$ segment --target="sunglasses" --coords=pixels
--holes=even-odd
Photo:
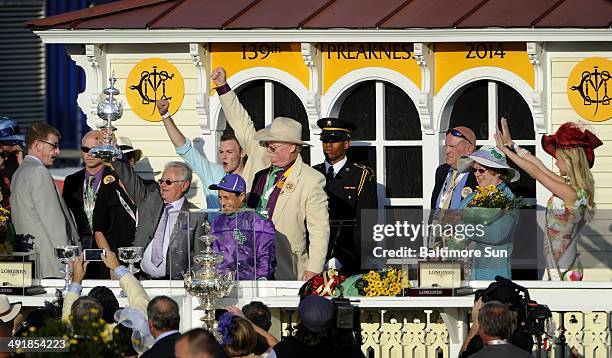
[[[92,148],[84,146],[81,146],[81,149],[83,153],[89,153]]]
[[[474,144],[464,135],[459,130],[455,129],[448,129],[446,133],[447,135],[450,134],[455,137],[462,138],[466,140],[471,144]]]
[[[40,141],[47,144],[52,146],[54,150],[59,148],[59,143],[51,143],[44,140],[40,140],[39,138],[39,142]]]
[[[172,185],[174,183],[181,182],[184,180],[174,180],[174,181],[167,179],[158,179],[157,182],[161,185],[165,183],[168,186]]]
[[[478,168],[472,168],[472,172],[474,173],[479,172],[477,173],[483,174],[488,171],[488,169],[480,168],[476,169]]]
[[[4,151],[3,151],[1,152],[0,153],[0,158],[5,159],[7,159],[9,157],[9,153],[8,153]]]

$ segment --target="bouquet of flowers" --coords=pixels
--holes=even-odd
[[[307,281],[300,289],[300,296],[312,295],[327,296],[338,296],[339,294],[337,286],[341,284],[346,278],[345,276],[339,275],[337,271],[331,268],[330,268]]]
[[[462,217],[462,221],[488,225],[502,215],[504,210],[508,210],[518,208],[521,206],[521,198],[508,198],[503,192],[493,185],[483,187],[479,186],[476,189],[476,194],[467,206],[469,209],[463,211],[461,215]]]
[[[4,207],[0,206],[0,253],[4,253],[11,254],[13,250],[14,241],[15,237],[15,232],[12,224],[10,220],[10,211]]]
[[[371,271],[361,277],[356,283],[356,287],[360,295],[369,297],[380,296],[397,296],[402,292],[402,288],[409,285],[402,269],[387,268],[380,272]]]
[[[93,308],[91,318],[84,317],[84,322],[75,327],[68,322],[62,320],[48,319],[41,328],[30,327],[27,333],[23,333],[25,337],[62,337],[68,350],[68,354],[75,357],[124,357],[123,353],[128,351],[128,345],[120,340],[115,339],[119,333],[118,328],[113,328],[100,318]],[[47,357],[50,353],[44,353],[22,352],[18,350],[15,356],[22,357]]]

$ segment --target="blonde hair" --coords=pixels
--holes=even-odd
[[[589,162],[586,153],[582,147],[575,147],[573,148],[556,148],[556,157],[561,159],[565,162],[569,179],[569,183],[572,187],[582,189],[586,192],[587,202],[585,214],[585,220],[590,221],[593,217],[596,209],[596,205],[594,199],[595,190],[594,187],[594,180],[589,166]]]

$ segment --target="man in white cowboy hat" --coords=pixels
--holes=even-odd
[[[2,321],[2,324],[6,326],[10,333],[13,329],[12,322],[17,316],[20,312],[22,307],[22,303],[18,302],[11,305],[8,298],[9,297],[3,294],[0,294],[0,321]]]
[[[291,118],[279,117],[274,119],[271,125],[256,132],[250,117],[226,82],[226,74],[224,68],[216,68],[212,74],[227,121],[235,131],[236,137],[251,161],[256,161],[255,167],[261,163],[265,169],[255,173],[248,204],[272,220],[278,232],[275,245],[277,262],[275,278],[281,280],[308,279],[322,271],[327,252],[329,233],[328,199],[324,190],[325,184],[325,177],[302,161],[300,153],[303,145],[310,145],[301,140],[302,125]],[[251,176],[252,172],[244,175]]]
[[[127,137],[117,137],[117,145],[120,149],[126,159],[132,167],[135,167],[136,163],[141,159],[143,154],[142,150],[134,148],[131,140]]]

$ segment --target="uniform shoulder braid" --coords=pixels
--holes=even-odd
[[[367,166],[357,163],[352,162],[354,166],[355,165],[360,171],[361,169],[361,176],[357,190],[357,194],[358,196],[361,192],[363,188],[366,183],[372,181],[374,178],[374,171],[370,168]]]

